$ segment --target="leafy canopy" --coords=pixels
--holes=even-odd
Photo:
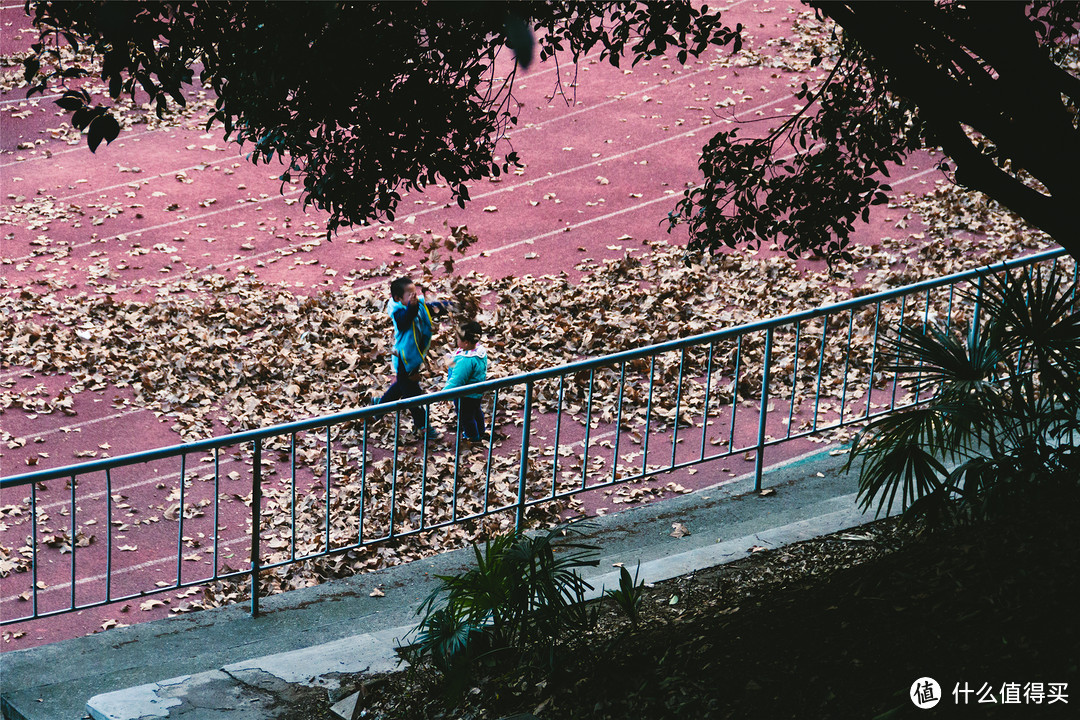
[[[702,249],[776,242],[792,255],[811,253],[848,259],[844,250],[857,218],[868,219],[870,205],[886,202],[888,167],[921,147],[941,147],[955,166],[954,181],[986,194],[1050,235],[1075,257],[1080,257],[1080,243],[1074,218],[1080,195],[1074,169],[1080,165],[1080,2],[826,2],[811,0],[807,4],[842,28],[838,53],[825,80],[815,88],[804,83],[796,95],[805,107],[762,138],[744,139],[737,128],[717,133],[705,147],[700,162],[703,182],[687,190],[668,223],[687,223],[695,245]]]
[[[118,136],[118,122],[77,85],[88,70],[63,63],[58,38],[75,47],[90,46],[101,59],[100,74],[111,97],[147,95],[162,113],[170,100],[182,105],[196,70],[218,97],[210,124],[221,123],[227,136],[253,145],[252,162],[283,162],[282,180],[303,179],[304,203],[329,211],[328,230],[394,216],[402,193],[445,182],[459,206],[469,199],[467,182],[506,172],[519,161],[512,149],[500,158],[496,153],[508,130],[518,119],[513,87],[520,65],[537,50],[541,61],[566,52],[574,63],[592,49],[617,68],[628,56],[632,64],[674,50],[682,63],[714,44],[740,46],[739,32],[721,26],[719,13],[684,2],[359,2],[146,2],[34,2],[32,19],[42,35],[24,65],[30,93],[43,91],[51,81],[72,85],[58,103],[73,114],[73,125],[87,131],[91,149]]]
[[[218,96],[212,123],[221,123],[230,137],[253,146],[252,161],[284,163],[283,180],[302,178],[305,202],[330,212],[329,230],[394,215],[401,193],[445,182],[460,206],[469,199],[467,182],[509,171],[519,160],[514,150],[496,154],[519,110],[512,92],[520,61],[565,57],[575,62],[592,49],[614,66],[674,51],[680,63],[716,44],[739,50],[741,26],[726,28],[717,12],[680,0],[600,2],[311,3],[183,2],[50,2],[31,6],[42,38],[24,64],[34,93],[53,80],[74,85],[59,102],[87,134],[91,149],[120,132],[116,121],[77,86],[86,68],[64,66],[56,42],[91,46],[101,59],[100,73],[112,97],[145,92],[162,111],[169,99],[181,104],[196,71]],[[1047,233],[1079,258],[1080,243],[1074,217],[1080,194],[1074,171],[1080,161],[1080,3],[1064,0],[1036,2],[880,2],[807,0],[807,4],[840,27],[838,56],[820,59],[826,79],[796,92],[803,107],[762,138],[747,138],[739,126],[716,133],[702,150],[700,182],[687,190],[668,220],[670,228],[686,223],[694,247],[704,250],[774,242],[790,254],[843,258],[856,222],[869,217],[869,206],[886,201],[888,168],[921,147],[941,147],[952,163],[939,166],[958,183],[983,192]]]

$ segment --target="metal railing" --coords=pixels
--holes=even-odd
[[[4,606],[28,602],[30,613],[1,619],[6,624],[225,581],[248,581],[252,614],[257,614],[261,594],[288,585],[280,569],[298,563],[345,554],[353,570],[380,563],[379,547],[431,543],[431,531],[470,523],[477,532],[555,521],[582,492],[611,491],[611,502],[633,501],[632,481],[752,452],[756,489],[760,490],[766,448],[857,423],[924,401],[894,374],[882,371],[881,336],[890,327],[935,322],[960,329],[978,322],[978,289],[986,274],[1072,260],[1060,249],[780,317],[396,402],[144,452],[0,479],[8,505],[15,490],[30,491],[14,504],[30,512],[12,524],[30,522],[26,545],[13,555],[21,572],[11,573],[4,594]],[[487,415],[486,442],[465,443],[447,402],[482,392]],[[419,406],[457,430],[449,443],[426,438],[404,446],[403,412]],[[137,564],[124,559],[138,541],[157,547],[175,542],[176,555]],[[90,536],[88,528],[104,527],[104,543]],[[50,512],[60,515],[66,528],[54,531]],[[236,556],[245,557],[247,567],[230,567]],[[141,507],[126,503],[137,493]]]

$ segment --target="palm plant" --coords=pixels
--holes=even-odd
[[[886,344],[891,360],[888,369],[910,379],[910,389],[931,399],[913,408],[879,418],[857,436],[847,463],[848,470],[860,459],[859,498],[863,508],[891,511],[898,498],[904,511],[942,522],[999,514],[1032,496],[1034,491],[1063,483],[1075,486],[1080,475],[1080,314],[1077,310],[1076,285],[1056,266],[1045,274],[1039,270],[985,277],[978,291],[962,293],[987,316],[981,324],[976,320],[965,337],[955,329],[937,326],[903,327]]]
[[[508,652],[523,653],[526,648],[551,654],[551,650],[565,629],[586,625],[589,615],[583,603],[585,592],[593,587],[577,574],[577,568],[597,565],[596,548],[574,540],[575,531],[554,529],[545,534],[533,537],[520,532],[498,536],[485,542],[483,551],[474,545],[476,566],[460,575],[438,576],[441,583],[418,610],[423,616],[417,628],[417,637],[411,648],[414,661],[427,657],[453,682],[467,676],[474,660]]]

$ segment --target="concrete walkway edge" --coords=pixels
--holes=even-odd
[[[414,627],[409,625],[348,638],[301,650],[281,653],[223,667],[222,671],[233,677],[255,672],[268,673],[287,683],[336,689],[335,681],[326,679],[337,673],[385,673],[399,668],[398,644]],[[660,582],[745,557],[755,545],[772,549],[861,525],[868,520],[856,507],[854,494],[837,498],[837,504],[849,506],[820,516],[642,563],[639,577],[649,583]],[[215,698],[206,696],[211,680],[220,674],[217,670],[194,676],[185,676],[95,696],[87,702],[87,709],[94,720],[137,720],[156,717],[180,717],[170,711],[184,704],[188,692],[202,692],[200,703],[213,703]],[[238,720],[255,720],[272,717],[277,704],[271,699],[268,705],[259,704],[230,715]],[[595,587],[586,595],[590,600],[599,597],[605,588],[617,587],[620,573],[616,570],[588,579]]]

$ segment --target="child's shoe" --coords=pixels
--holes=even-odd
[[[441,435],[435,428],[428,426],[429,427],[419,429],[413,432],[416,440],[422,440],[435,441],[441,439]]]

